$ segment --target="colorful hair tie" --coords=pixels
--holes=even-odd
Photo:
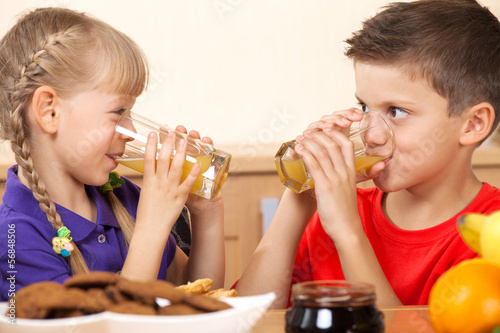
[[[69,256],[74,249],[73,245],[71,244],[72,238],[71,236],[70,238],[70,230],[66,227],[65,226],[60,228],[57,232],[58,236],[52,239],[53,249],[57,254],[61,254],[65,258]]]
[[[121,186],[121,185],[125,184],[125,181],[121,179],[119,174],[117,172],[113,171],[114,172],[109,173],[108,183],[107,181],[103,186],[102,184],[99,188],[102,193],[106,193],[113,190],[114,189]]]

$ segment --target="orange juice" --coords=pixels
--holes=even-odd
[[[216,196],[223,182],[227,175],[227,169],[222,175],[218,175],[214,172],[212,162],[213,156],[207,155],[203,155],[199,156],[193,157],[200,166],[200,172],[195,184],[190,193],[198,194],[209,199],[210,199]],[[142,173],[144,172],[144,158],[138,157],[127,157],[123,158],[117,158],[116,161],[121,164]],[[195,162],[193,162],[186,160],[184,164],[181,179],[182,182],[187,178]],[[205,195],[203,193],[210,189],[211,194]],[[213,187],[215,183],[216,188]]]
[[[281,182],[293,190],[297,193],[299,193],[305,190],[314,188],[314,182],[312,178],[308,172],[302,160],[296,160],[284,159],[280,160],[276,158],[275,162],[279,177]]]
[[[357,172],[359,172],[366,173],[371,167],[377,163],[386,159],[388,157],[381,156],[370,155],[366,156],[356,156],[355,159],[355,167]]]
[[[303,191],[314,188],[314,182],[305,165],[302,159],[297,158],[297,156],[289,157],[290,151],[281,155],[278,154],[275,158],[275,162],[279,177],[282,183],[293,190],[297,193],[303,192]],[[386,159],[386,157],[380,156],[355,156],[355,167],[357,172],[365,173],[375,164]]]

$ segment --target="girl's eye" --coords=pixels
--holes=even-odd
[[[116,110],[113,112],[119,115],[123,115],[126,111],[126,110],[125,108],[121,108]]]
[[[370,111],[369,107],[365,104],[361,102],[358,103],[362,111],[365,112],[365,113]]]
[[[408,114],[408,113],[409,112],[404,109],[397,107],[391,107],[390,110],[390,116],[394,119],[401,119],[405,118]]]

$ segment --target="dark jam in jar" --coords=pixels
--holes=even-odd
[[[292,307],[287,310],[286,317],[286,332],[291,333],[301,332],[314,333],[326,332],[337,333],[380,333],[384,332],[383,314],[375,307],[375,294],[373,285],[362,283],[355,283],[343,281],[314,281],[295,284],[292,288]]]

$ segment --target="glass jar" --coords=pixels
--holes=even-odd
[[[332,281],[316,281],[297,283],[292,288],[292,307],[286,311],[286,332],[291,333],[299,332],[316,333],[322,332],[341,333],[375,333],[384,332],[383,313],[378,310],[375,305],[375,292],[372,284],[353,282],[330,280]]]

